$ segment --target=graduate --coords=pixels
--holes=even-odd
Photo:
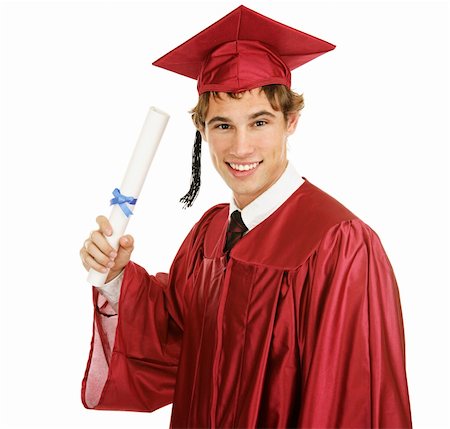
[[[79,254],[86,269],[110,272],[103,288],[93,288],[94,318],[92,343],[82,387],[83,406],[99,410],[153,411],[173,402],[171,428],[411,428],[411,420],[405,364],[405,342],[399,293],[393,270],[378,236],[364,221],[296,171],[286,157],[287,138],[295,131],[304,98],[291,90],[291,70],[333,49],[334,45],[280,23],[241,6],[155,62],[158,66],[198,80],[199,102],[191,113],[197,130],[194,148],[191,188],[182,201],[186,206],[192,205],[200,187],[200,152],[202,140],[208,143],[213,165],[234,194],[231,201],[211,207],[195,224],[179,248],[168,273],[148,274],[145,269],[130,260],[134,238],[123,236],[116,253],[103,236],[111,234],[111,226],[104,216],[97,217],[99,227],[85,242]]]

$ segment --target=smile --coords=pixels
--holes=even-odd
[[[246,164],[228,163],[228,164],[233,170],[240,171],[249,171],[254,169],[261,163],[259,162],[254,162],[256,163]]]

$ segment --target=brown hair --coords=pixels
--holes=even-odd
[[[277,111],[282,111],[286,121],[289,113],[298,112],[304,107],[304,102],[303,95],[293,91],[284,85],[280,84],[273,84],[260,87],[265,94],[273,109]],[[212,91],[203,93],[199,97],[197,105],[190,111],[195,127],[199,130],[203,130],[205,125],[205,121],[209,105],[209,101],[212,94],[214,99],[220,98],[220,92]],[[227,93],[228,97],[235,99],[238,99],[242,97],[243,92],[238,93]]]

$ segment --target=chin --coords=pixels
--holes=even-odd
[[[255,199],[262,193],[262,190],[258,189],[240,188],[232,188],[233,194],[239,197],[244,199],[253,201]]]

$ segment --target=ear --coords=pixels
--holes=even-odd
[[[294,112],[288,114],[287,123],[287,134],[290,135],[294,133],[296,129],[299,119],[300,115],[300,112]]]

